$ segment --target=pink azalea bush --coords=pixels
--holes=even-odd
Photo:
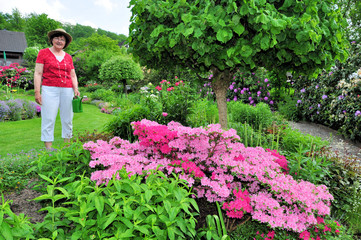
[[[167,125],[161,125],[155,122],[144,119],[139,122],[133,122],[134,135],[138,136],[138,141],[131,143],[118,137],[113,138],[109,143],[104,141],[90,142],[84,144],[84,148],[90,151],[92,159],[90,167],[102,166],[106,169],[93,172],[91,178],[99,184],[106,183],[123,167],[131,174],[141,174],[150,169],[158,169],[169,175],[176,172],[179,177],[186,180],[198,198],[205,198],[210,202],[217,201],[223,203],[222,207],[226,212],[227,216],[233,218],[242,218],[245,213],[251,214],[253,219],[263,223],[268,223],[271,228],[279,228],[301,233],[317,223],[317,217],[325,216],[330,214],[330,202],[333,198],[324,185],[318,186],[306,181],[293,179],[291,175],[286,174],[288,161],[274,150],[266,150],[260,147],[246,147],[239,141],[239,137],[234,129],[224,130],[217,124],[213,124],[206,127],[194,128],[186,127],[176,122],[171,122]]]

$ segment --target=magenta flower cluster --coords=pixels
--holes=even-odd
[[[287,160],[274,150],[266,150],[260,147],[252,148],[246,148],[240,141],[235,129],[222,130],[219,124],[213,124],[206,127],[196,128],[185,127],[176,122],[171,122],[167,125],[161,125],[155,122],[144,119],[139,122],[133,122],[134,134],[140,139],[134,143],[115,137],[109,142],[101,141],[84,143],[84,148],[90,151],[92,160],[89,165],[93,168],[101,164],[106,169],[93,172],[91,178],[99,184],[109,181],[123,167],[131,174],[141,174],[150,169],[157,169],[169,175],[176,173],[181,179],[185,179],[193,190],[198,198],[205,198],[210,202],[218,201],[226,211],[227,217],[241,218],[246,214],[251,214],[253,219],[268,224],[273,228],[281,228],[301,233],[317,222],[316,217],[330,215],[330,202],[333,198],[324,185],[318,186],[306,181],[297,181],[287,174]]]

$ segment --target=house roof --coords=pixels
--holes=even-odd
[[[26,48],[27,48],[27,44],[24,32],[16,32],[5,30],[0,30],[0,51],[3,52],[3,51],[8,52],[14,52],[23,53]]]

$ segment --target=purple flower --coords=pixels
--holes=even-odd
[[[228,102],[231,100],[228,98],[227,101]]]
[[[268,99],[268,97],[265,97],[264,100],[267,101]]]
[[[309,109],[310,110],[314,107],[310,106]]]
[[[355,116],[361,116],[361,113],[358,109],[355,113]]]
[[[244,90],[241,90],[241,94],[244,94]]]
[[[347,111],[343,110],[343,113],[346,114],[346,112]]]
[[[259,91],[258,90],[257,95],[260,95],[261,93],[261,91]]]
[[[320,106],[322,105],[318,104],[318,108],[322,107]]]
[[[315,85],[317,86],[314,88],[318,89],[319,87],[319,85]]]
[[[338,96],[339,101],[340,100],[345,98],[343,97],[345,96],[342,95]]]
[[[326,99],[327,97],[327,95],[323,95],[322,98],[322,99]]]
[[[234,92],[237,93],[239,91],[236,89],[234,89]]]
[[[267,77],[264,81],[264,82],[268,82],[268,81]]]
[[[300,103],[302,103],[302,100],[297,100],[298,105]]]
[[[236,97],[235,95],[233,100],[236,101],[237,101],[237,95]]]
[[[252,99],[252,97],[247,98],[249,99],[250,102]]]
[[[319,111],[317,111],[317,114],[319,114]]]
[[[229,89],[232,90],[233,90],[234,86],[232,85],[230,85]]]
[[[274,102],[272,100],[268,103],[272,105]]]
[[[301,93],[304,93],[305,91],[304,87],[303,89],[300,90]]]

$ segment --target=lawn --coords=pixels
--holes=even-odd
[[[40,139],[41,133],[41,118],[18,121],[14,121],[0,122],[0,158],[10,154],[16,154],[22,151],[27,152],[31,150],[39,150],[45,147],[44,146]],[[103,113],[94,105],[84,104],[83,107],[83,113],[74,113],[73,126],[73,133],[75,137],[79,131],[80,132],[97,130],[101,131],[106,123],[114,116]],[[63,142],[61,135],[61,123],[59,115],[58,115],[55,126],[55,136],[54,147],[60,146]]]

